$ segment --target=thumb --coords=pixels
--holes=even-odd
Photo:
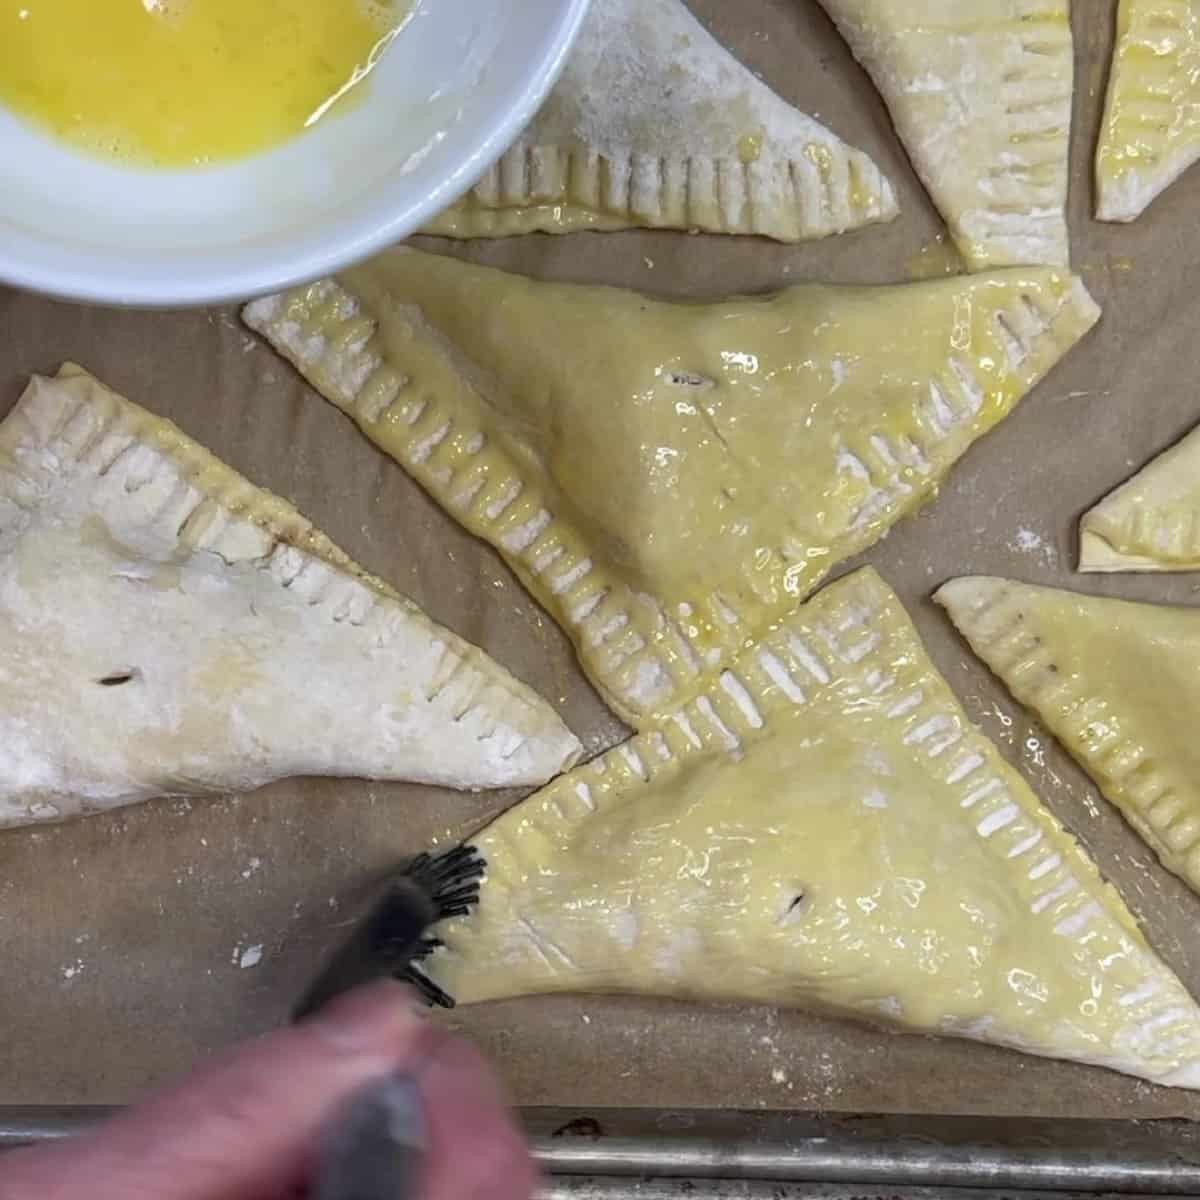
[[[123,1200],[143,1196],[164,1200],[257,1200],[290,1194],[308,1179],[323,1127],[353,1093],[370,1081],[403,1069],[429,1076],[436,1094],[446,1090],[438,1081],[462,1073],[453,1064],[464,1062],[461,1042],[417,1016],[407,990],[389,982],[337,1000],[308,1022],[269,1034],[211,1062],[180,1086],[165,1091],[92,1132],[70,1142],[11,1153],[0,1162],[0,1200]],[[478,1090],[492,1099],[475,1121],[473,1145],[509,1160],[517,1177],[533,1181],[528,1157],[486,1068],[470,1057],[471,1079],[457,1083],[456,1095]],[[426,1096],[427,1106],[454,1102],[454,1096]],[[430,1113],[435,1129],[447,1130],[447,1122]],[[437,1162],[431,1162],[431,1182],[437,1182]],[[454,1145],[441,1149],[458,1159]],[[510,1194],[524,1200],[530,1191]]]

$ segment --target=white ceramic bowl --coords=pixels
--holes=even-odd
[[[219,168],[186,172],[145,171],[83,157],[33,130],[0,107],[0,281],[71,299],[134,305],[186,305],[249,297],[322,276],[401,239],[462,194],[511,143],[535,112],[555,80],[586,10],[589,0],[418,0],[414,16],[373,74],[364,101],[279,149]]]

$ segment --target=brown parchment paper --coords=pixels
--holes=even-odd
[[[463,796],[421,787],[294,780],[249,796],[188,803],[163,801],[68,825],[0,834],[0,1103],[122,1102],[222,1045],[280,1022],[316,963],[396,858],[469,832],[516,795]],[[1200,353],[1200,291],[1195,287],[1200,169],[1182,180],[1132,228],[1091,222],[1090,167],[1106,76],[1115,0],[1074,0],[1079,59],[1072,214],[1074,263],[1106,310],[1102,326],[1001,427],[966,455],[936,503],[866,555],[906,600],[936,660],[973,715],[1115,880],[1165,958],[1200,995],[1200,900],[1163,870],[1061,750],[1027,718],[968,653],[927,595],[957,573],[987,572],[1129,598],[1197,603],[1200,575],[1080,577],[1073,573],[1078,514],[1200,419],[1193,379]],[[624,736],[583,680],[566,642],[490,551],[462,532],[404,474],[237,323],[236,309],[152,314],[74,307],[0,289],[0,413],[6,412],[29,375],[73,357],[137,401],[167,416],[257,482],[291,499],[364,565],[413,595],[432,615],[484,647],[553,700],[593,752]],[[483,1043],[523,1104],[766,1107],[840,1110],[1200,1118],[1200,1096],[1162,1090],[1109,1073],[957,1042],[898,1036],[792,1012],[591,997],[519,1001],[459,1011],[449,1019]],[[804,279],[887,282],[947,269],[940,222],[916,182],[873,90],[813,0],[691,0],[719,37],[786,96],[874,155],[896,184],[904,211],[895,224],[797,248],[748,239],[633,233],[434,247],[548,278],[605,281],[683,297],[765,289]]]

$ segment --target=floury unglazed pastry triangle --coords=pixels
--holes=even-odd
[[[942,586],[936,597],[971,646],[1022,703],[1034,711],[1094,779],[1104,793],[1171,870],[1200,892],[1200,754],[1195,727],[1200,707],[1200,610],[1094,597],[990,577],[966,577]]]
[[[1200,427],[1158,457],[1083,516],[1080,525],[1079,569],[1083,572],[1176,572],[1200,570]]]
[[[1200,1086],[1200,1008],[1150,948],[1115,890],[965,714],[928,658],[897,597],[867,568],[826,588],[742,654],[713,686],[664,724],[570,773],[502,816],[473,840],[488,863],[479,906],[469,917],[438,926],[445,945],[424,964],[435,982],[463,1002],[549,992],[617,992],[794,1005],[852,1015],[913,1031],[967,1037],[1047,1056],[1098,1064],[1169,1085]]]
[[[462,237],[494,237],[539,231],[553,233],[643,227],[694,229],[733,234],[760,234],[786,242],[823,237],[894,217],[898,210],[891,185],[868,156],[783,100],[723,48],[679,0],[595,0],[562,76],[542,110],[513,146],[464,198],[433,222],[426,232]]]
[[[479,650],[432,622],[415,604],[368,576],[285,502],[253,486],[167,422],[116,395],[78,367],[66,366],[55,379],[36,377],[0,427],[0,826],[56,819],[160,796],[248,789],[287,775],[321,774],[416,780],[467,788],[543,782],[576,758],[580,746],[548,705]]]
[[[1074,67],[1069,0],[820,0],[881,92],[916,170],[941,213],[962,256],[972,269],[1024,264],[1066,265],[1070,260],[1066,214]]]
[[[1107,103],[1097,156],[1097,215],[1100,220],[1126,222],[1136,219],[1159,194],[1200,158],[1200,0],[1120,0],[1117,37],[1110,77]]]
[[[706,303],[669,303],[623,289],[551,284],[402,248],[330,280],[250,304],[244,316],[471,531],[493,543],[574,641],[585,669],[620,715],[641,729],[704,688],[739,648],[808,593],[833,565],[875,542],[898,518],[922,505],[973,440],[997,423],[1098,318],[1085,287],[1068,273],[1031,269],[889,287],[799,286],[777,294]]]

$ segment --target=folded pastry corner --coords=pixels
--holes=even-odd
[[[1106,107],[1096,159],[1097,218],[1105,221],[1128,222],[1137,218],[1150,203],[1200,158],[1200,0],[1119,0],[1116,40]]]
[[[945,219],[955,242],[971,269],[1026,264],[1067,265],[1070,257],[1065,207],[1068,189],[1074,59],[1068,0],[820,0],[887,102],[897,131],[924,185]]]
[[[54,378],[35,377],[0,431],[0,826],[51,820],[155,797],[249,789],[286,775],[319,774],[414,780],[467,788],[543,783],[578,756],[579,744],[547,704],[478,649],[433,622],[412,602],[366,574],[286,502],[255,487],[173,426],[109,390],[79,367],[68,365]]]
[[[709,685],[733,653],[810,591],[835,564],[873,544],[896,521],[933,497],[940,480],[974,440],[998,422],[1097,320],[1098,310],[1082,284],[1067,272],[1032,267],[893,287],[798,286],[776,294],[705,303],[668,302],[623,289],[547,283],[402,248],[331,280],[251,303],[244,317],[470,530],[494,545],[573,640],[585,669],[618,713],[642,728]]]
[[[1129,911],[1081,848],[970,721],[929,659],[898,599],[874,572],[866,568],[829,586],[741,654],[711,687],[664,724],[560,778],[472,838],[489,864],[477,910],[438,929],[444,944],[425,964],[436,983],[464,1002],[549,992],[619,992],[804,1006],[920,1032],[971,1038],[1036,1054],[1100,1065],[1165,1084],[1200,1087],[1200,1010],[1177,978],[1148,946]]]
[[[947,583],[935,596],[973,649],[1022,703],[1035,712],[1168,868],[1200,892],[1200,758],[1194,730],[1200,699],[1200,610],[1106,599],[988,577],[966,577]]]
[[[1084,515],[1080,523],[1079,571],[1084,572],[1179,572],[1200,570],[1200,427],[1163,453]]]
[[[822,237],[893,218],[898,210],[892,187],[867,154],[849,146],[823,125],[788,104],[722,47],[679,0],[595,0],[560,80],[530,127],[462,200],[433,221],[425,232],[467,238],[639,227],[693,229],[732,234],[757,234],[788,242]]]

